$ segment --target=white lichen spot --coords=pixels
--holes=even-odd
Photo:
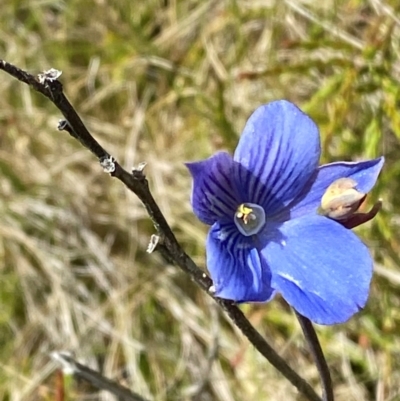
[[[143,171],[147,164],[146,162],[142,162],[137,165],[137,166],[132,168],[132,172],[141,172]]]
[[[212,285],[208,288],[210,289],[208,290],[210,294],[214,295],[216,293],[216,289],[214,285]]]
[[[150,241],[146,250],[147,253],[152,253],[155,249],[160,240],[160,236],[154,234],[152,235],[151,236]]]
[[[100,163],[103,168],[104,172],[109,173],[111,173],[115,171],[115,159],[111,156],[103,159],[102,159]]]
[[[62,72],[53,68],[50,69],[45,71],[44,70],[42,74],[38,74],[38,79],[41,84],[43,84],[47,81],[53,82],[54,81],[58,79],[62,74]]]
[[[75,363],[69,360],[72,358],[72,354],[70,352],[64,351],[55,351],[50,354],[51,358],[60,364],[61,364],[63,373],[66,375],[70,375],[74,374],[77,370]]]

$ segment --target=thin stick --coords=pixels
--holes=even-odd
[[[147,401],[139,395],[131,391],[126,387],[121,385],[115,381],[109,379],[101,374],[85,365],[78,362],[66,353],[60,352],[53,352],[51,355],[53,359],[62,364],[65,374],[72,374],[80,379],[89,383],[94,387],[98,389],[105,390],[117,396],[119,400],[128,401]]]
[[[212,281],[193,261],[182,249],[150,191],[147,179],[143,173],[143,166],[136,169],[129,173],[94,139],[85,126],[77,113],[64,94],[62,84],[57,79],[61,72],[53,69],[39,75],[39,81],[32,75],[5,61],[0,59],[0,68],[12,76],[25,83],[48,98],[61,112],[67,120],[59,122],[59,129],[66,131],[96,156],[104,170],[114,177],[118,179],[137,195],[144,205],[157,231],[158,238],[155,242],[157,250],[161,252],[165,258],[179,267],[186,273],[205,291],[211,296],[210,289],[212,285]],[[321,401],[321,399],[309,384],[290,367],[275,351],[250,323],[236,305],[230,301],[213,298],[220,304],[236,325],[262,355],[279,371],[310,401]],[[155,248],[152,244],[151,249]]]
[[[319,373],[323,390],[323,401],[334,401],[334,397],[331,378],[329,369],[316,333],[314,328],[310,320],[297,312],[295,312],[313,357]]]

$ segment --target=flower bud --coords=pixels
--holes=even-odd
[[[356,189],[357,183],[356,181],[350,178],[340,178],[332,183],[326,190],[321,199],[321,204],[318,212],[327,217],[337,220],[345,220],[352,216],[358,209],[367,194],[360,192]]]

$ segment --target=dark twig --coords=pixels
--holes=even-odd
[[[139,395],[131,391],[127,388],[114,381],[109,379],[98,372],[78,362],[68,354],[63,352],[54,352],[52,355],[53,359],[62,364],[64,372],[68,372],[73,374],[76,377],[89,383],[94,387],[99,389],[108,391],[118,397],[122,401],[147,401]]]
[[[297,312],[295,312],[298,320],[301,326],[303,332],[312,354],[319,373],[323,390],[323,401],[334,401],[334,397],[331,379],[330,372],[321,347],[316,333],[311,321]]]
[[[76,112],[63,93],[62,85],[56,78],[61,74],[55,70],[50,70],[39,75],[40,82],[32,75],[0,59],[0,68],[19,80],[27,84],[45,96],[59,109],[67,120],[59,123],[59,129],[67,131],[70,135],[77,139],[98,158],[103,169],[112,176],[118,179],[137,195],[144,205],[157,231],[158,239],[157,249],[162,253],[165,258],[178,266],[186,273],[205,291],[210,295],[211,280],[193,261],[182,249],[152,195],[149,189],[148,182],[141,168],[134,169],[131,174],[120,166],[118,162],[107,152],[100,145],[91,135]],[[274,350],[250,323],[235,304],[226,300],[216,299],[233,321],[259,352],[278,370],[310,401],[321,401],[321,399],[309,384],[294,371]]]

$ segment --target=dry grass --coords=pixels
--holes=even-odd
[[[189,205],[190,180],[182,162],[206,157],[218,149],[233,149],[247,117],[259,104],[284,97],[302,106],[320,124],[325,160],[370,158],[384,153],[388,162],[371,200],[382,197],[386,207],[376,220],[358,231],[370,246],[378,265],[368,308],[345,325],[321,328],[319,332],[333,376],[337,401],[400,401],[400,315],[399,311],[400,221],[400,118],[399,110],[400,49],[400,10],[396,0],[328,0],[315,3],[297,0],[212,0],[30,1],[4,0],[0,17],[0,57],[35,73],[53,67],[61,70],[66,93],[96,138],[128,168],[146,160],[147,174],[155,197],[184,247],[200,266],[204,266],[204,241],[206,230],[193,216]],[[59,114],[47,101],[2,73],[0,91],[0,400],[55,400],[55,365],[48,356],[54,350],[72,350],[78,359],[112,377],[120,379],[138,393],[153,400],[237,401],[242,400],[299,400],[295,390],[255,352],[206,295],[202,294],[187,277],[157,256],[144,253],[153,230],[142,206],[134,196],[102,172],[92,156],[71,138],[55,130]],[[310,382],[318,387],[318,377],[292,313],[278,300],[262,306],[247,305],[243,308],[253,323]],[[112,400],[111,396],[75,383],[68,390],[68,400]]]

